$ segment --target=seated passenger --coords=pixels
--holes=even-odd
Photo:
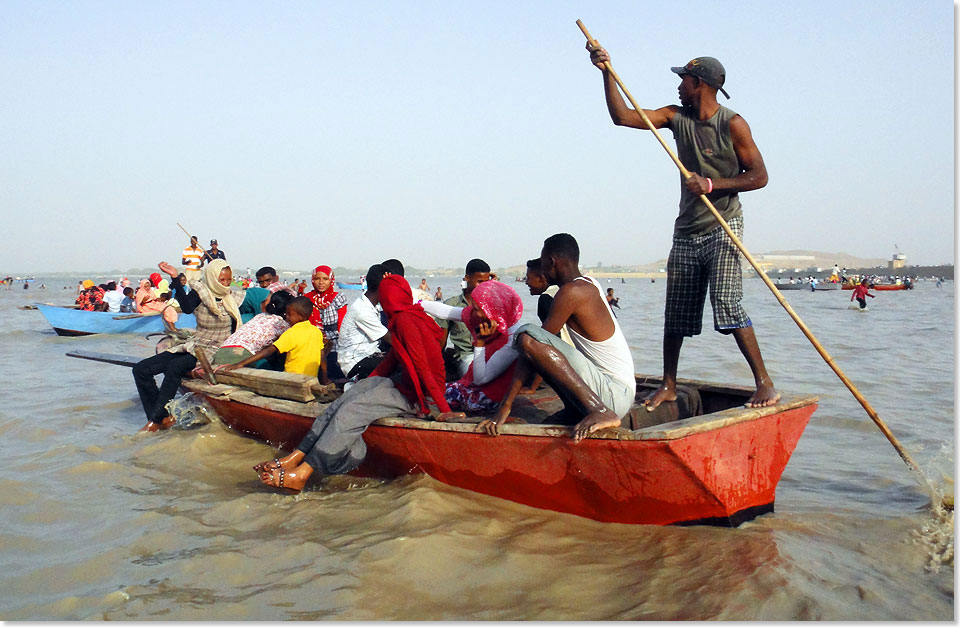
[[[124,297],[120,305],[120,311],[123,313],[133,313],[135,309],[134,290],[132,287],[125,287],[122,292]]]
[[[439,342],[443,333],[420,306],[412,304],[412,291],[403,276],[391,275],[383,278],[379,287],[380,302],[387,314],[392,341],[390,352],[369,377],[358,382],[335,401],[316,419],[310,431],[291,455],[254,466],[263,484],[300,491],[315,471],[325,474],[344,474],[356,468],[364,459],[366,451],[362,436],[369,424],[382,417],[405,415],[426,416],[429,412],[426,397],[430,396],[443,414],[438,418],[447,419],[464,415],[452,412],[444,399],[444,367]],[[401,376],[396,386],[389,377],[398,368]]]
[[[473,359],[473,350],[472,335],[463,322],[457,321],[437,320],[438,324],[446,331],[442,343],[444,350],[444,358],[447,370],[447,381],[454,381],[464,377]],[[454,307],[472,307],[472,301],[469,295],[476,286],[490,279],[490,269],[488,264],[480,259],[471,259],[466,267],[461,290],[457,295],[442,301],[447,305]],[[452,348],[446,348],[448,337],[452,344]]]
[[[317,377],[320,369],[324,342],[322,331],[308,322],[313,306],[306,297],[294,297],[286,307],[285,316],[287,321],[291,326],[272,343],[251,356],[230,364],[216,368],[215,372],[230,371],[253,364],[262,359],[268,359],[278,353],[287,354],[283,371]]]
[[[389,259],[382,262],[380,265],[383,266],[385,272],[384,276],[388,276],[393,273],[404,278],[405,272],[402,262],[397,259]],[[413,304],[423,301],[437,300],[427,292],[419,288],[415,288],[411,286],[412,300]]]
[[[238,330],[226,339],[214,355],[211,365],[227,365],[237,363],[254,355],[273,343],[291,326],[284,316],[287,306],[294,298],[283,289],[269,296],[264,312],[256,315]]]
[[[497,407],[506,394],[513,376],[516,359],[518,354],[513,345],[514,334],[521,325],[520,321],[523,311],[522,301],[514,289],[498,281],[488,281],[478,285],[471,293],[473,307],[459,308],[436,302],[421,303],[424,309],[439,319],[450,320],[460,320],[465,323],[473,338],[473,360],[464,376],[458,381],[446,384],[445,398],[452,409],[473,412],[489,411]]]
[[[323,264],[316,267],[312,275],[313,290],[305,294],[314,307],[310,315],[310,323],[322,330],[324,336],[325,356],[320,375],[320,381],[328,384],[330,374],[335,378],[343,378],[343,374],[337,364],[337,340],[340,326],[347,312],[347,303],[345,297],[334,289],[334,274],[332,268]]]
[[[93,281],[88,279],[82,282],[83,288],[75,302],[80,310],[89,311],[103,311],[103,297],[104,293]]]
[[[256,273],[256,279],[259,286],[266,289],[272,293],[282,289],[288,290],[291,294],[295,296],[294,291],[280,281],[274,268],[269,266],[260,268]]]
[[[202,351],[209,360],[225,339],[242,326],[237,300],[231,292],[229,287],[232,281],[232,271],[225,261],[218,259],[207,265],[202,271],[200,280],[191,281],[192,290],[188,295],[178,280],[173,283],[184,313],[196,314],[196,333],[183,341],[179,341],[166,350],[139,362],[133,368],[133,375],[148,422],[140,431],[155,431],[168,428],[174,424],[166,409],[167,403],[172,400],[182,380],[197,364],[197,354]],[[179,274],[172,265],[162,262],[159,268],[175,279]],[[158,390],[154,377],[162,372],[164,376],[162,384]]]
[[[106,284],[106,288],[103,297],[103,302],[107,304],[107,311],[114,313],[120,313],[120,306],[124,297],[122,291],[118,291],[116,282],[112,281]]]
[[[580,275],[579,266],[579,246],[570,234],[560,233],[545,240],[541,254],[541,267],[549,282],[560,287],[544,326],[525,325],[517,331],[516,345],[520,354],[511,386],[494,418],[482,421],[478,428],[492,435],[498,435],[498,428],[509,416],[513,402],[523,383],[534,373],[539,374],[555,390],[565,406],[565,410],[552,418],[562,424],[574,424],[573,437],[578,442],[597,430],[621,426],[621,420],[630,410],[635,398],[636,382],[630,349],[616,319],[612,314],[599,284],[594,279]],[[575,348],[562,341],[557,335],[564,324],[568,324]]]
[[[367,290],[350,305],[339,331],[337,354],[340,368],[347,378],[353,381],[366,378],[385,357],[380,345],[381,340],[389,341],[389,333],[386,327],[382,324],[377,306],[379,302],[379,288],[384,272],[383,267],[379,264],[375,264],[368,269],[366,276]]]
[[[264,312],[270,296],[271,292],[265,288],[257,287],[249,287],[245,289],[244,298],[239,307],[240,311],[242,315],[257,315]],[[288,293],[291,297],[293,295]]]

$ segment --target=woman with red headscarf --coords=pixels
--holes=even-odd
[[[472,307],[453,307],[434,301],[420,303],[426,312],[436,317],[464,322],[473,337],[474,358],[466,373],[460,380],[446,385],[445,399],[452,408],[473,412],[490,411],[498,406],[509,388],[518,354],[513,345],[514,332],[521,326],[520,320],[523,312],[522,299],[512,287],[498,281],[492,280],[480,284],[471,292]]]
[[[336,378],[344,378],[337,364],[337,353],[336,349],[340,326],[347,312],[347,303],[343,295],[334,290],[334,273],[331,267],[324,265],[315,267],[311,279],[315,289],[303,295],[311,300],[314,309],[310,317],[310,323],[321,329],[324,335],[324,357],[321,362],[320,379],[322,383],[329,383],[329,373]]]
[[[291,455],[255,466],[262,482],[270,486],[298,490],[302,489],[315,470],[325,474],[344,474],[356,468],[364,459],[367,450],[361,436],[369,424],[383,417],[402,415],[429,415],[426,397],[430,396],[441,413],[436,419],[443,420],[464,414],[453,413],[444,398],[445,369],[440,344],[444,333],[419,305],[413,304],[411,288],[404,278],[398,275],[390,275],[383,278],[379,288],[380,303],[388,318],[388,326],[392,339],[390,352],[368,378],[360,380],[331,405],[315,421],[309,433]],[[389,377],[398,374],[397,381]]]

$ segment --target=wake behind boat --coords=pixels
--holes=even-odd
[[[650,417],[638,404],[631,413],[634,427],[601,430],[575,445],[568,427],[545,424],[507,423],[496,438],[477,433],[477,424],[484,416],[469,416],[461,422],[440,422],[415,418],[385,417],[371,424],[363,436],[368,450],[364,463],[350,474],[390,479],[411,474],[426,474],[443,483],[534,507],[568,513],[604,522],[635,524],[706,524],[733,526],[773,510],[777,483],[819,400],[813,395],[784,395],[776,406],[748,409],[742,406],[753,393],[752,388],[688,380],[678,381],[697,392],[703,414],[692,416],[680,414],[677,419],[661,424],[642,423]],[[295,448],[327,405],[315,398],[326,390],[311,376],[241,369],[229,373],[228,384],[184,379],[182,386],[205,399],[228,427],[241,434],[289,451]],[[563,406],[548,387],[515,402],[513,415],[531,422],[540,421]],[[138,358],[76,351],[67,356],[132,366]],[[659,385],[660,378],[638,375],[637,399]]]

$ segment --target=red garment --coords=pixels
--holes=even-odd
[[[441,348],[444,332],[423,310],[421,306],[413,304],[412,290],[406,280],[398,275],[390,275],[383,278],[379,288],[380,303],[388,317],[388,328],[391,334],[391,350],[370,376],[389,376],[400,365],[403,377],[397,388],[408,400],[419,404],[422,416],[429,413],[425,396],[430,395],[441,412],[451,411],[445,399],[445,371]]]
[[[331,267],[324,265],[320,265],[315,268],[313,275],[322,272],[328,275],[331,281],[330,287],[322,293],[315,289],[304,295],[310,299],[314,307],[309,320],[312,324],[322,330],[325,322],[322,310],[327,309],[338,294],[334,289],[334,274]],[[337,329],[338,331],[347,312],[347,306],[344,305],[337,310]],[[328,317],[327,323],[333,323]]]
[[[154,272],[154,273],[150,274],[149,279],[152,284],[154,288],[158,287],[162,279],[162,275],[158,273]]]
[[[105,293],[103,289],[97,286],[94,286],[82,291],[74,303],[79,306],[79,310],[90,311],[99,310],[103,301],[103,297]]]
[[[875,296],[868,293],[868,286],[864,284],[858,284],[854,289],[852,294],[851,301],[855,299],[862,299],[868,296],[872,298]]]
[[[499,335],[484,345],[484,357],[487,361],[512,338],[508,335],[508,329],[517,323],[522,317],[523,307],[521,298],[513,288],[498,281],[491,280],[478,285],[471,294],[471,298],[489,320],[496,322]],[[475,386],[480,388],[489,399],[501,402],[508,390],[513,377],[516,362],[491,381]],[[477,338],[476,328],[481,324],[474,307],[464,307],[461,317],[476,342]],[[473,362],[459,382],[464,385],[473,385]]]

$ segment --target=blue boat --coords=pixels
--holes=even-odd
[[[77,336],[104,333],[135,333],[139,334],[162,333],[164,329],[161,315],[122,318],[133,314],[121,314],[109,312],[86,311],[73,308],[36,303],[36,307],[41,312],[59,336]],[[196,320],[193,314],[181,314],[176,322],[177,327],[183,329],[196,329]]]
[[[337,281],[336,283],[337,287],[343,290],[363,290],[364,288],[362,283],[353,283],[341,282]]]

